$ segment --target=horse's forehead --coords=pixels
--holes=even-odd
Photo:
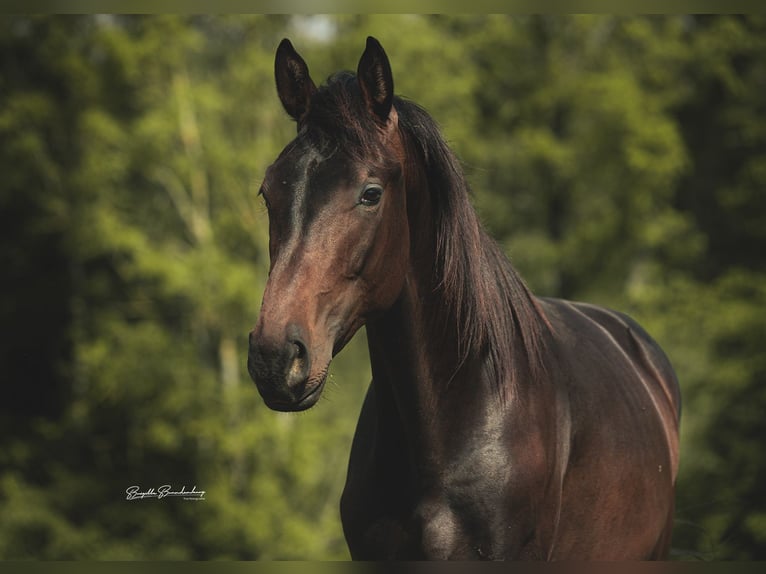
[[[326,188],[328,184],[346,182],[355,177],[360,167],[349,155],[342,152],[339,146],[327,145],[321,147],[309,141],[303,141],[296,139],[287,146],[274,163],[267,169],[266,178],[271,183],[279,186],[308,191],[312,188],[317,187],[316,183],[321,183],[320,188]]]
[[[306,144],[297,139],[286,146],[271,166],[267,169],[266,178],[271,180],[275,179],[279,179],[281,184],[285,185],[306,172],[309,165],[318,163],[322,158],[322,154],[312,146]]]

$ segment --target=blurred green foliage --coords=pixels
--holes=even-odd
[[[354,69],[368,33],[380,38],[391,59],[397,91],[430,110],[465,163],[481,217],[538,294],[588,300],[628,311],[653,333],[675,364],[683,389],[682,457],[674,546],[678,558],[766,559],[766,458],[762,455],[766,424],[766,51],[766,19],[760,16],[382,16],[0,16],[0,312],[3,391],[0,401],[0,559],[335,559],[348,557],[339,522],[338,505],[354,424],[370,374],[362,332],[335,361],[329,390],[316,409],[295,416],[266,410],[245,371],[247,333],[255,322],[268,267],[266,214],[255,194],[265,169],[295,130],[279,105],[272,77],[274,49],[283,36],[291,37],[318,81],[339,69]],[[125,489],[134,484],[146,488],[169,484],[206,490],[206,501],[125,501]]]

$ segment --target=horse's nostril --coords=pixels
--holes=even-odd
[[[292,358],[288,370],[288,382],[298,383],[304,380],[308,375],[309,365],[308,352],[304,343],[298,339],[290,340]]]

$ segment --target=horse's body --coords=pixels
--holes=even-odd
[[[356,432],[342,506],[345,533],[354,558],[428,558],[633,559],[666,557],[672,524],[673,486],[677,470],[678,446],[674,432],[678,400],[671,368],[654,343],[630,319],[602,309],[553,299],[539,302],[551,325],[546,338],[546,358],[551,368],[536,386],[520,385],[507,406],[500,405],[480,363],[466,365],[435,402],[418,382],[419,372],[430,372],[427,356],[409,347],[417,339],[400,336],[412,328],[406,303],[367,327],[374,376]]]
[[[642,559],[668,556],[678,455],[679,390],[671,366],[655,342],[630,318],[595,306],[534,297],[481,226],[469,202],[464,176],[429,116],[418,106],[395,97],[388,60],[377,42],[369,39],[356,76],[342,73],[317,90],[301,57],[284,41],[277,54],[277,86],[284,106],[298,123],[299,135],[270,168],[262,188],[269,204],[271,271],[258,324],[252,333],[248,367],[267,405],[280,410],[299,410],[313,406],[322,390],[329,362],[361,325],[366,323],[373,377],[356,430],[341,507],[344,530],[354,559],[419,558]]]

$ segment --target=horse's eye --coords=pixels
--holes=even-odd
[[[368,185],[364,190],[360,198],[360,204],[367,206],[373,206],[378,204],[381,198],[383,192],[382,188],[376,185]]]

